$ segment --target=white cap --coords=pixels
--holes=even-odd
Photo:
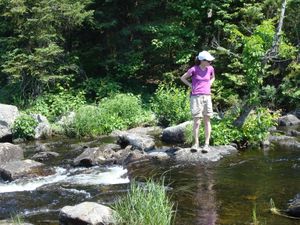
[[[206,51],[203,51],[199,53],[197,57],[199,60],[203,60],[212,61],[215,59],[210,53]]]

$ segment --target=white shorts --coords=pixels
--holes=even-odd
[[[191,96],[190,99],[190,103],[191,113],[193,117],[197,117],[210,116],[210,118],[213,114],[213,110],[212,105],[211,95],[198,95],[196,96]]]

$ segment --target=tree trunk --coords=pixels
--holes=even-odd
[[[263,66],[266,64],[268,60],[278,56],[279,46],[282,29],[285,12],[287,1],[288,0],[283,0],[282,2],[280,20],[279,18],[279,22],[276,33],[275,33],[273,42],[272,46],[266,53],[263,59]],[[234,125],[238,127],[242,127],[251,111],[255,106],[254,105],[250,105],[246,103],[243,109],[243,111],[239,116],[234,122]]]

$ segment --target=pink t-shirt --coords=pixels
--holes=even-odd
[[[191,95],[210,95],[211,93],[211,88],[210,81],[214,75],[214,68],[211,66],[207,66],[203,71],[200,67],[200,66],[195,65],[188,70],[187,73],[191,75],[192,81],[192,91]]]

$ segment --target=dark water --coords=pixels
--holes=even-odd
[[[147,176],[156,178],[165,177],[165,182],[170,188],[169,194],[177,208],[175,225],[211,225],[216,224],[220,225],[251,224],[254,209],[260,224],[271,225],[293,225],[300,224],[299,220],[293,220],[274,215],[269,212],[269,204],[271,197],[278,208],[286,209],[286,202],[300,192],[300,152],[275,147],[265,152],[259,149],[250,150],[223,159],[219,162],[209,165],[178,165],[171,163],[152,163],[134,164],[128,168],[128,174],[130,178],[142,179]],[[66,176],[57,182],[48,182],[34,190],[13,192],[0,192],[0,219],[10,218],[11,214],[18,213],[23,216],[25,221],[35,224],[41,224],[58,225],[58,217],[59,209],[66,205],[73,205],[85,201],[92,201],[110,205],[127,191],[128,183],[124,182],[124,175],[120,176],[120,168],[113,172],[113,176],[108,173],[108,177],[112,177],[117,184],[109,184],[109,182],[94,182],[102,179],[101,174],[107,172],[111,168],[99,167],[84,169],[73,169],[65,165],[80,152],[74,150],[74,144],[79,141],[62,140],[51,144],[52,149],[62,154],[59,158],[45,163],[50,167],[57,167],[63,171],[59,176]],[[110,142],[112,140],[98,140],[90,145],[96,145],[100,143]],[[29,146],[27,152],[28,157],[32,156],[34,147]],[[23,180],[19,186],[23,187],[32,181]],[[118,184],[119,175],[124,183]],[[80,182],[81,178],[85,182]]]

